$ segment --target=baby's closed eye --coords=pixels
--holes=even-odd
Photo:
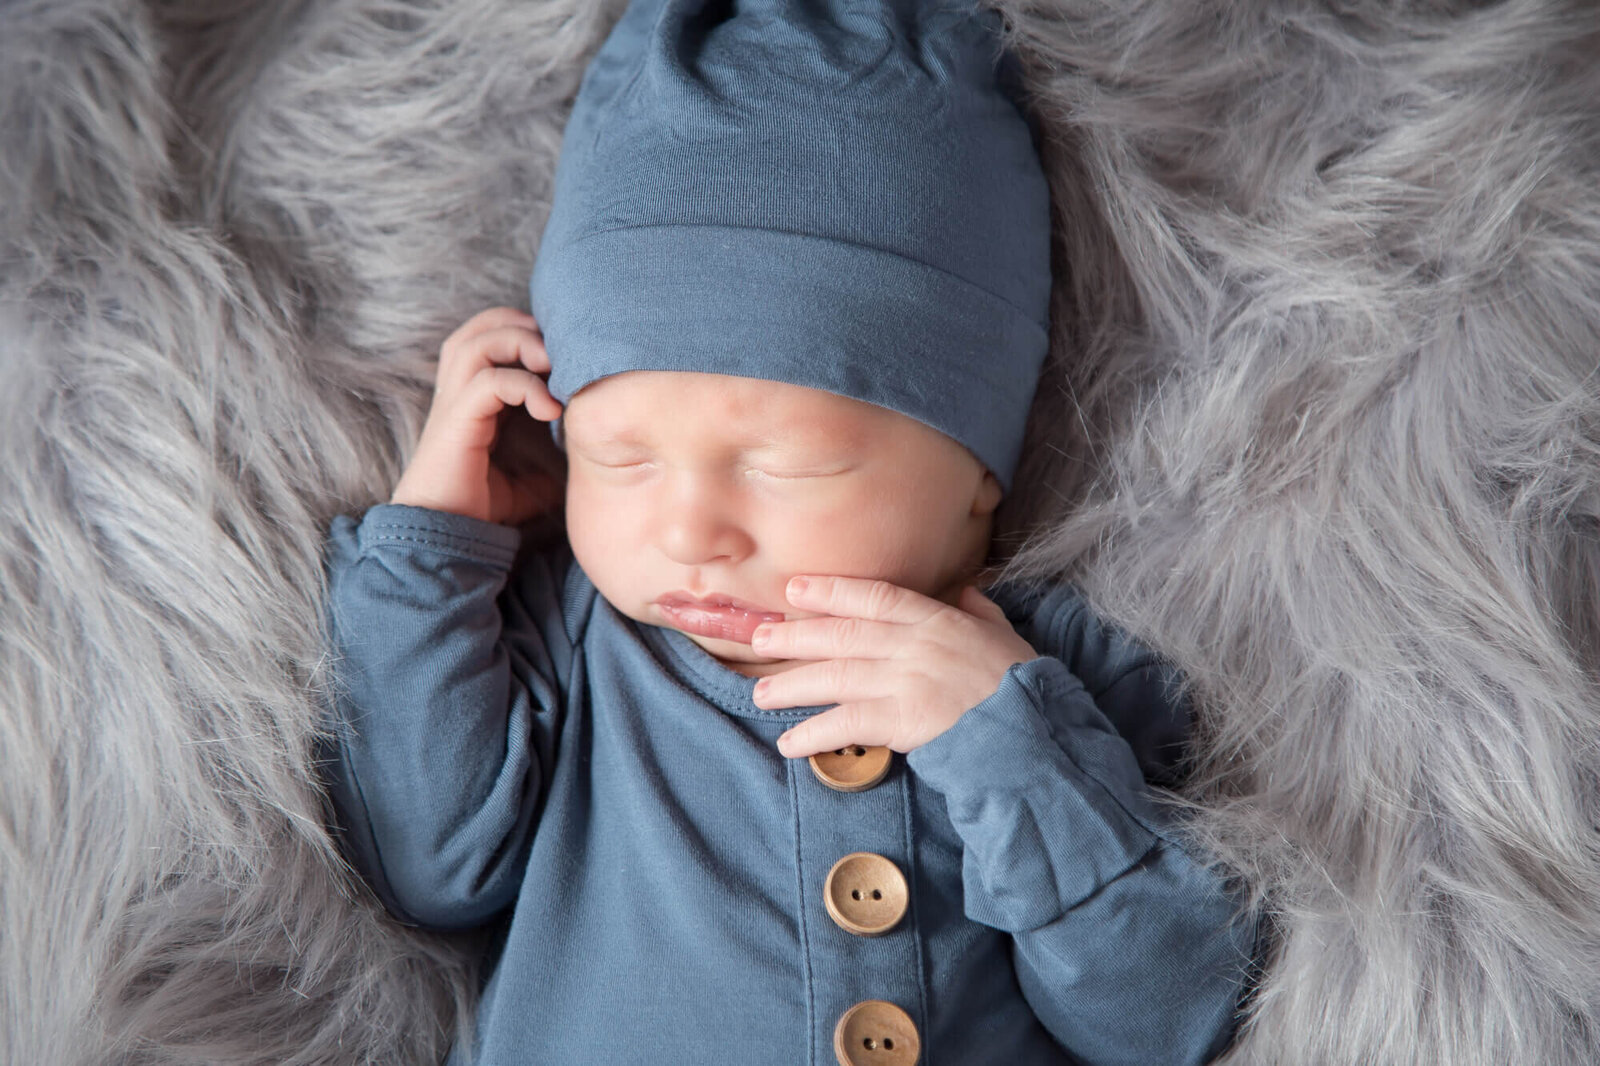
[[[573,453],[571,457],[579,458],[596,466],[615,469],[628,469],[648,465],[650,461],[644,458],[620,458],[610,457],[603,459]]]
[[[771,478],[779,480],[802,480],[837,476],[855,469],[854,465],[826,468],[789,468],[773,466],[759,467],[746,467],[745,474],[751,477]]]

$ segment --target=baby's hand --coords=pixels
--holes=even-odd
[[[775,658],[823,659],[763,678],[756,686],[755,703],[767,709],[830,703],[839,704],[798,724],[778,739],[782,755],[795,758],[856,744],[910,751],[949,729],[962,714],[995,692],[1011,664],[1037,659],[1038,653],[1013,629],[1000,607],[972,586],[964,587],[958,608],[885,581],[847,577],[807,576],[791,579],[786,593],[794,606],[832,616],[762,624],[753,634],[752,649]]]
[[[490,461],[490,453],[497,439],[502,410],[523,406],[535,418],[549,422],[559,417],[563,406],[550,395],[542,375],[550,371],[550,360],[532,314],[503,306],[478,313],[451,334],[442,344],[433,401],[418,445],[389,502],[425,507],[499,523],[517,525],[559,501],[559,484],[546,476],[514,481]]]

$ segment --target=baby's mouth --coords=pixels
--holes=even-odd
[[[671,593],[658,598],[653,605],[669,626],[691,634],[748,644],[755,629],[763,622],[784,620],[784,613],[765,611],[729,597],[714,595],[699,599],[684,593]]]

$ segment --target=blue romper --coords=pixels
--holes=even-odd
[[[1169,780],[1188,727],[1187,705],[1169,698],[1167,666],[1092,615],[1072,585],[986,588],[1041,657],[1010,667],[998,689],[930,743],[891,759],[887,777],[858,792],[829,787],[805,760],[780,756],[776,736],[820,707],[759,710],[751,700],[755,681],[722,664],[679,631],[631,621],[597,593],[565,544],[519,556],[519,530],[423,508],[386,504],[332,522],[328,557],[339,736],[322,763],[346,855],[396,919],[439,931],[494,924],[472,1051],[457,1046],[452,1064],[887,1064],[911,1061],[868,1036],[836,1049],[838,1020],[860,1004],[901,1013],[924,1064],[1201,1064],[1227,1046],[1256,946],[1257,925],[1225,880],[1181,846],[1146,780]],[[888,932],[862,936],[834,917],[823,894],[831,869],[853,852],[890,862],[905,879],[904,914]]]

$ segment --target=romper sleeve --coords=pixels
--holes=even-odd
[[[1149,653],[1089,616],[1082,598],[1061,592],[1018,631],[1035,645],[1057,651],[1010,667],[996,691],[933,740],[909,752],[905,761],[920,780],[943,794],[952,823],[963,841],[964,905],[968,918],[1012,934],[1015,974],[1035,1014],[1074,1060],[1092,1066],[1205,1063],[1226,1050],[1257,954],[1261,925],[1226,878],[1181,838],[1170,810],[1158,805],[1146,775],[1174,774],[1176,744],[1187,710],[1171,698],[1170,673]],[[1103,706],[1067,661],[1076,661],[1094,684]]]
[[[519,561],[514,580],[510,575],[522,535],[515,528],[419,507],[381,503],[360,519],[335,517],[327,541],[328,596],[326,610],[334,683],[331,728],[319,745],[318,769],[325,781],[341,849],[388,910],[401,921],[436,929],[462,929],[485,923],[516,898],[541,801],[573,653],[562,618],[562,590],[572,558],[566,541]]]

